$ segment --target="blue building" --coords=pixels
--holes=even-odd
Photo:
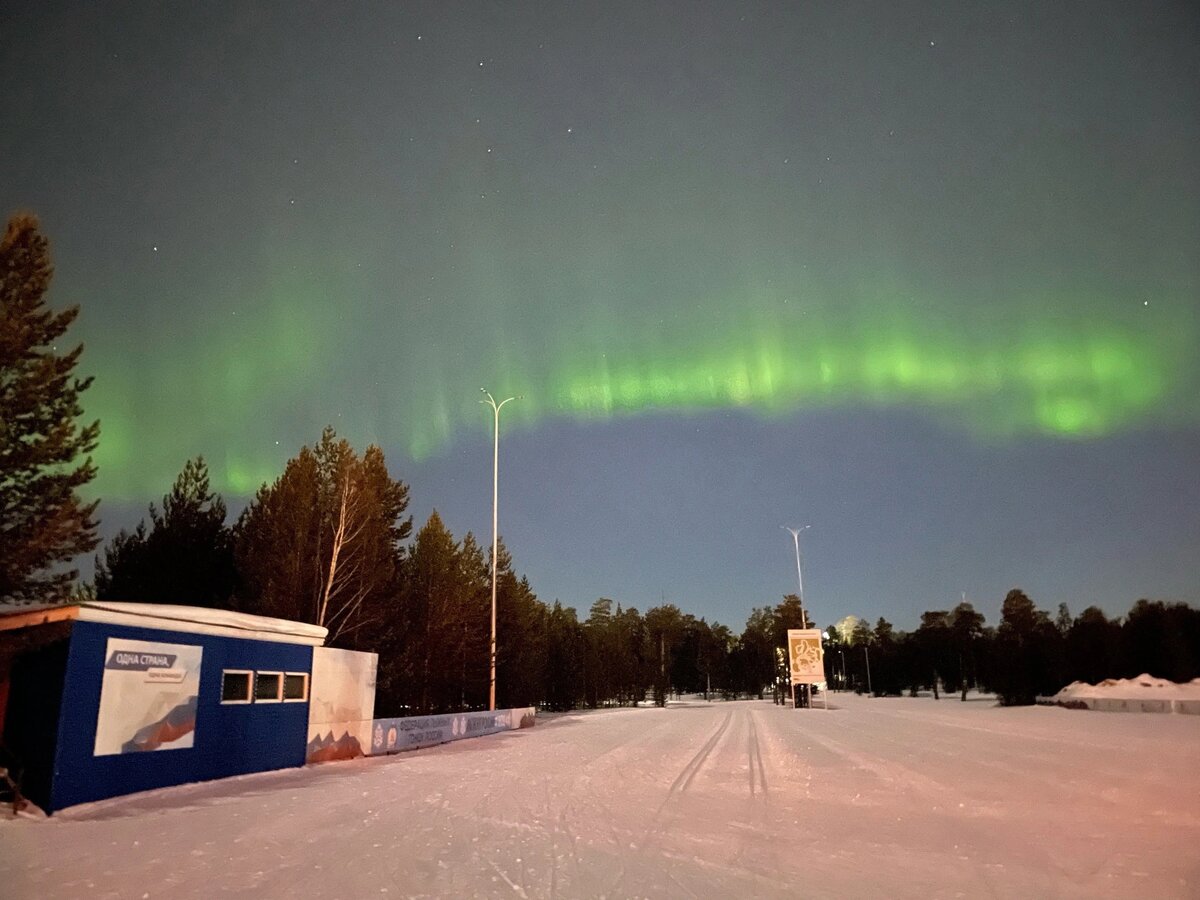
[[[324,645],[325,627],[224,611],[165,605],[91,601],[50,607],[0,607],[0,754],[21,782],[22,793],[49,813],[79,803],[155,788],[305,764],[314,649]]]

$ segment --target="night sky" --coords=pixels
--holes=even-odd
[[[524,395],[502,411],[500,531],[537,594],[584,609],[602,595],[643,610],[664,600],[740,629],[749,611],[796,589],[792,538],[779,526],[812,524],[803,536],[805,598],[822,626],[850,613],[914,628],[921,610],[952,607],[964,593],[995,624],[1004,592],[1019,585],[1041,606],[1125,612],[1137,597],[1200,601],[1200,14],[1194,4],[950,3],[135,4],[37,3],[0,5],[0,213],[34,210],[52,242],[57,270],[51,301],[84,309],[69,337],[86,342],[81,371],[97,376],[85,405],[103,423],[97,482],[105,537],[136,523],[192,455],[203,454],[233,511],[328,423],[358,447],[380,443],[394,475],[409,483],[418,525],[435,506],[453,532],[491,538],[491,416],[478,391]]]

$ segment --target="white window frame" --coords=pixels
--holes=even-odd
[[[261,670],[255,672],[253,696],[253,702],[257,704],[263,704],[278,703],[282,702],[283,686],[283,672],[274,670]],[[259,698],[257,692],[257,684],[259,676],[275,676],[277,680],[277,690],[274,698]]]
[[[255,672],[252,670],[230,669],[222,669],[221,696],[220,705],[250,705],[253,701],[255,678]],[[246,699],[228,700],[224,699],[224,690],[225,676],[231,674],[248,676],[248,695]]]
[[[284,672],[282,681],[281,694],[283,697],[282,702],[287,703],[298,703],[307,702],[309,698],[309,691],[310,673],[304,672]],[[288,677],[302,677],[304,681],[303,695],[299,698],[286,698],[286,681]]]

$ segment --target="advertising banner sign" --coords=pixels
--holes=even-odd
[[[789,629],[787,633],[788,643],[790,677],[792,684],[811,684],[824,683],[826,679],[823,664],[823,654],[820,629]]]
[[[534,720],[535,710],[531,707],[491,711],[482,711],[409,718],[375,719],[370,750],[373,755],[385,754],[431,746],[456,740],[530,726]]]
[[[203,647],[115,638],[109,638],[107,642],[94,747],[95,756],[193,747]]]

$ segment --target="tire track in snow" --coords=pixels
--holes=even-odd
[[[641,839],[636,845],[640,857],[644,857],[657,837],[662,834],[661,823],[664,812],[676,798],[686,793],[693,780],[727,730],[733,717],[733,710],[730,710],[723,720],[700,748],[684,766],[669,787],[666,795],[644,830]],[[606,894],[612,896],[619,888],[626,874],[627,867],[623,863],[614,882]]]
[[[654,815],[656,820],[677,793],[685,793],[698,772],[730,724],[733,714],[732,709],[702,747],[683,768],[670,787],[664,800]]]
[[[758,789],[765,799],[768,791],[765,768],[763,763],[756,722],[752,710],[748,715],[749,726],[748,737],[749,781],[750,793],[753,798],[756,794],[755,782],[757,771]]]
[[[493,862],[489,861],[489,865],[508,886],[522,898],[528,898],[528,895],[520,885],[509,878],[508,875]]]

